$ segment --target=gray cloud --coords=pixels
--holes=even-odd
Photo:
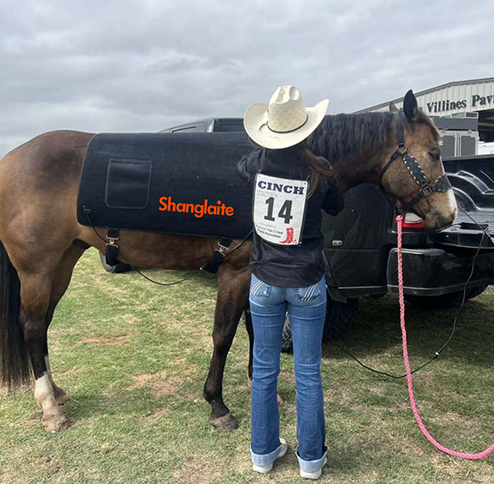
[[[112,131],[155,131],[197,118],[211,116],[242,116],[247,106],[254,102],[266,102],[279,84],[295,84],[302,90],[307,106],[329,96],[331,112],[349,112],[403,95],[410,87],[417,91],[454,80],[493,76],[494,62],[487,51],[491,41],[490,21],[494,12],[493,2],[470,3],[457,0],[448,2],[377,0],[346,2],[332,0],[262,1],[258,0],[229,2],[225,0],[166,2],[159,0],[98,2],[94,0],[45,2],[2,0],[0,11],[0,155],[38,134],[55,129],[74,129],[93,132]]]

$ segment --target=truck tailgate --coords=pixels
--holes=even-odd
[[[463,157],[444,160],[444,167],[453,187],[459,210],[457,218],[452,226],[437,233],[432,236],[436,244],[463,249],[477,249],[482,241],[482,250],[494,249],[494,155]],[[483,230],[487,231],[482,240]]]

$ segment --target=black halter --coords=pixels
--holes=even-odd
[[[405,205],[399,207],[395,207],[396,212],[401,215],[410,211],[420,200],[429,196],[434,192],[445,192],[452,188],[452,187],[446,175],[442,175],[431,185],[427,183],[426,177],[418,162],[406,149],[404,141],[404,135],[402,115],[400,112],[393,112],[397,125],[397,137],[398,141],[396,149],[389,161],[382,170],[379,176],[379,187],[384,191],[382,183],[382,179],[384,175],[395,160],[401,157],[406,167],[419,187],[419,191],[418,195]]]

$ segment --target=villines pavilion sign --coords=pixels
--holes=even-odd
[[[459,100],[450,100],[448,99],[439,101],[435,101],[426,103],[426,107],[429,114],[436,113],[443,113],[448,111],[459,110],[477,111],[488,108],[489,106],[494,105],[494,94],[483,96],[476,94],[472,94],[469,100],[465,99]],[[470,100],[470,106],[468,103]]]

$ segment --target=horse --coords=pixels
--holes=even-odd
[[[49,358],[47,334],[57,305],[67,289],[76,263],[89,246],[105,252],[104,227],[91,228],[78,224],[76,214],[77,195],[85,153],[94,134],[65,130],[44,133],[11,151],[0,162],[0,338],[2,383],[11,389],[34,379],[34,397],[42,411],[42,424],[49,433],[69,427],[70,421],[62,406],[71,398],[54,380]],[[451,186],[438,188],[436,181],[446,179],[440,153],[438,130],[417,105],[416,97],[409,90],[400,113],[393,105],[390,112],[328,115],[308,141],[313,152],[330,160],[343,193],[362,183],[371,183],[381,186],[386,193],[406,205],[422,218],[426,229],[435,230],[451,225],[458,212]],[[254,338],[248,298],[251,274],[248,264],[253,242],[246,242],[235,250],[228,250],[217,276],[218,287],[212,336],[214,349],[203,392],[211,407],[210,421],[216,428],[233,429],[239,425],[224,401],[222,383],[227,356],[243,312],[250,341],[248,376],[252,377],[252,351]],[[127,262],[138,267],[178,270],[194,270],[206,263],[212,255],[220,239],[214,238],[121,230],[119,244],[121,252]],[[418,180],[417,166],[424,179]],[[235,247],[241,241],[235,241],[230,247]]]

